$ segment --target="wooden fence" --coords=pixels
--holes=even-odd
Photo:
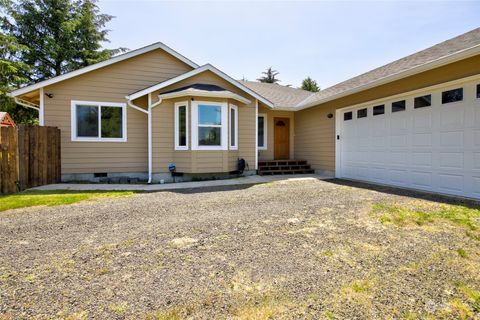
[[[18,128],[10,127],[4,127],[0,128],[0,193],[10,193],[24,190],[31,187],[60,182],[61,177],[60,148],[60,130],[55,127],[44,127],[19,125]]]

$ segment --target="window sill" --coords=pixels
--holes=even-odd
[[[177,146],[173,149],[176,151],[187,151],[190,149],[187,147]]]
[[[80,138],[72,138],[71,141],[74,142],[127,142],[127,139],[121,138]]]

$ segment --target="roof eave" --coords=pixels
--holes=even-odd
[[[198,68],[198,65],[184,56],[164,44],[159,42],[134,50],[128,52],[94,64],[50,79],[42,81],[38,83],[21,88],[8,93],[9,97],[16,97],[35,90],[78,76],[82,74],[87,73],[130,58],[155,50],[161,49],[185,63],[193,68]]]
[[[328,102],[353,94],[373,88],[385,84],[398,80],[423,72],[427,71],[461,60],[469,58],[478,54],[480,54],[480,44],[475,46],[465,49],[418,66],[384,77],[364,85],[340,93],[318,101],[308,102],[311,97],[308,97],[296,106],[296,110],[301,110],[309,108]]]
[[[245,104],[250,104],[251,101],[235,93],[228,91],[223,91],[219,92],[213,91],[204,91],[187,89],[181,91],[163,94],[159,94],[159,98],[164,99],[171,99],[180,97],[191,96],[209,97],[216,98],[234,99]]]

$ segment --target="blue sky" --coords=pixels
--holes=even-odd
[[[310,76],[323,88],[327,87],[480,26],[480,1],[465,2],[461,1],[380,1],[372,2],[350,1],[297,1],[267,2],[263,1],[245,2],[207,2],[116,0],[99,0],[101,11],[117,17],[108,24],[110,42],[107,47],[125,47],[133,49],[158,41],[162,42],[199,64],[211,63],[234,78],[256,80],[266,68],[271,66],[280,72],[280,84],[298,86],[305,77]]]

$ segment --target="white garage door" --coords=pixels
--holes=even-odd
[[[336,146],[337,168],[336,173],[337,177],[371,182],[476,198],[480,198],[480,85],[478,80],[415,93],[353,107],[337,110],[337,141]]]

